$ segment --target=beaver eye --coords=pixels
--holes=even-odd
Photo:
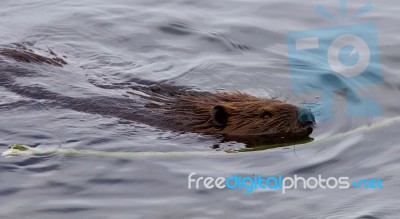
[[[261,118],[266,119],[270,118],[272,115],[271,113],[267,111],[268,112],[264,112],[261,114]]]

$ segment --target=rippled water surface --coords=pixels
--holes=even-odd
[[[0,158],[0,218],[291,218],[399,218],[400,170],[400,155],[399,123],[365,132],[358,132],[331,140],[260,151],[216,156],[195,156],[124,158],[109,157],[52,155],[37,157]],[[82,98],[100,94],[107,97],[123,96],[136,79],[162,81],[200,91],[243,91],[256,96],[268,98],[276,97],[294,104],[315,101],[320,94],[299,95],[292,91],[286,37],[288,32],[334,26],[338,24],[325,19],[315,12],[316,5],[320,3],[336,17],[340,17],[339,1],[245,0],[196,1],[190,0],[171,1],[145,0],[87,0],[83,1],[41,0],[24,1],[2,0],[0,10],[0,45],[7,47],[14,43],[23,44],[37,52],[45,52],[50,49],[69,63],[64,67],[44,66],[33,63],[14,63],[33,72],[25,77],[16,77],[16,84],[40,86],[50,91],[72,97]],[[84,149],[114,152],[194,152],[210,152],[219,139],[191,133],[180,134],[121,119],[73,111],[44,100],[35,100],[20,96],[5,87],[0,87],[0,150],[4,152],[10,144],[19,143],[41,148]],[[399,5],[395,0],[373,1],[374,9],[355,22],[374,21],[377,27],[383,82],[365,88],[361,93],[379,101],[382,108],[382,116],[370,118],[364,117],[351,118],[345,114],[346,92],[337,92],[334,96],[334,120],[319,122],[311,137],[322,138],[397,116],[400,111],[399,95],[400,81],[398,75],[400,42]],[[187,190],[187,176],[194,171],[200,176],[227,177],[235,174],[271,176],[276,175],[312,177],[321,174],[327,177],[347,176],[356,179],[381,178],[384,189],[339,189],[291,190],[283,195],[279,191],[259,189],[248,195],[242,190]],[[348,1],[348,15],[355,14],[367,1]],[[242,144],[230,142],[221,144],[223,148],[243,148]],[[115,85],[116,89],[103,89],[96,85]]]

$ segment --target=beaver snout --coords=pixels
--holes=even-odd
[[[302,107],[299,107],[298,114],[298,118],[300,122],[306,125],[310,126],[315,124],[315,118],[313,114],[310,109]]]

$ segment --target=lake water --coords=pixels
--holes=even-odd
[[[399,123],[365,132],[359,132],[331,140],[259,151],[216,156],[198,156],[123,158],[54,155],[35,157],[0,158],[0,218],[114,218],[301,218],[358,219],[381,218],[400,218],[400,152]],[[2,0],[0,10],[0,45],[8,46],[14,43],[24,44],[38,52],[49,48],[69,63],[63,68],[15,62],[18,66],[33,70],[28,77],[16,77],[16,83],[21,86],[35,85],[60,94],[75,97],[90,97],[98,94],[113,97],[125,94],[125,89],[100,89],[93,84],[129,86],[135,79],[158,80],[202,91],[239,90],[264,98],[276,97],[297,104],[317,100],[320,93],[298,94],[292,88],[286,36],[289,32],[323,28],[348,24],[340,22],[340,1],[238,0],[203,1],[183,0],[176,1],[142,0],[88,0],[84,1],[40,0],[24,1]],[[116,118],[78,112],[43,101],[22,97],[0,86],[0,150],[5,151],[10,144],[19,143],[41,148],[84,149],[113,152],[211,152],[218,139],[191,133],[181,134],[162,130],[149,126]],[[378,101],[382,109],[381,115],[376,117],[348,117],[345,112],[346,92],[336,92],[334,96],[333,119],[329,121],[319,121],[312,137],[319,138],[349,131],[359,127],[397,116],[400,111],[400,80],[398,76],[400,41],[400,7],[397,0],[347,2],[347,15],[353,15],[368,2],[373,3],[373,10],[356,19],[355,23],[372,22],[376,23],[383,82],[363,88],[363,94]],[[243,189],[188,189],[188,175],[195,171],[197,176],[228,177],[237,174],[244,176],[289,176],[298,175],[304,177],[349,177],[353,180],[368,179],[382,179],[384,189],[292,189],[283,194],[278,190],[258,189],[247,195]],[[315,12],[316,5],[321,3],[338,21],[334,23]],[[222,143],[223,148],[244,148],[240,143]]]

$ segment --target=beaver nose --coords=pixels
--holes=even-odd
[[[304,122],[308,122],[314,124],[315,122],[315,118],[312,112],[308,108],[300,107],[299,108],[298,113],[298,117],[299,121]]]

